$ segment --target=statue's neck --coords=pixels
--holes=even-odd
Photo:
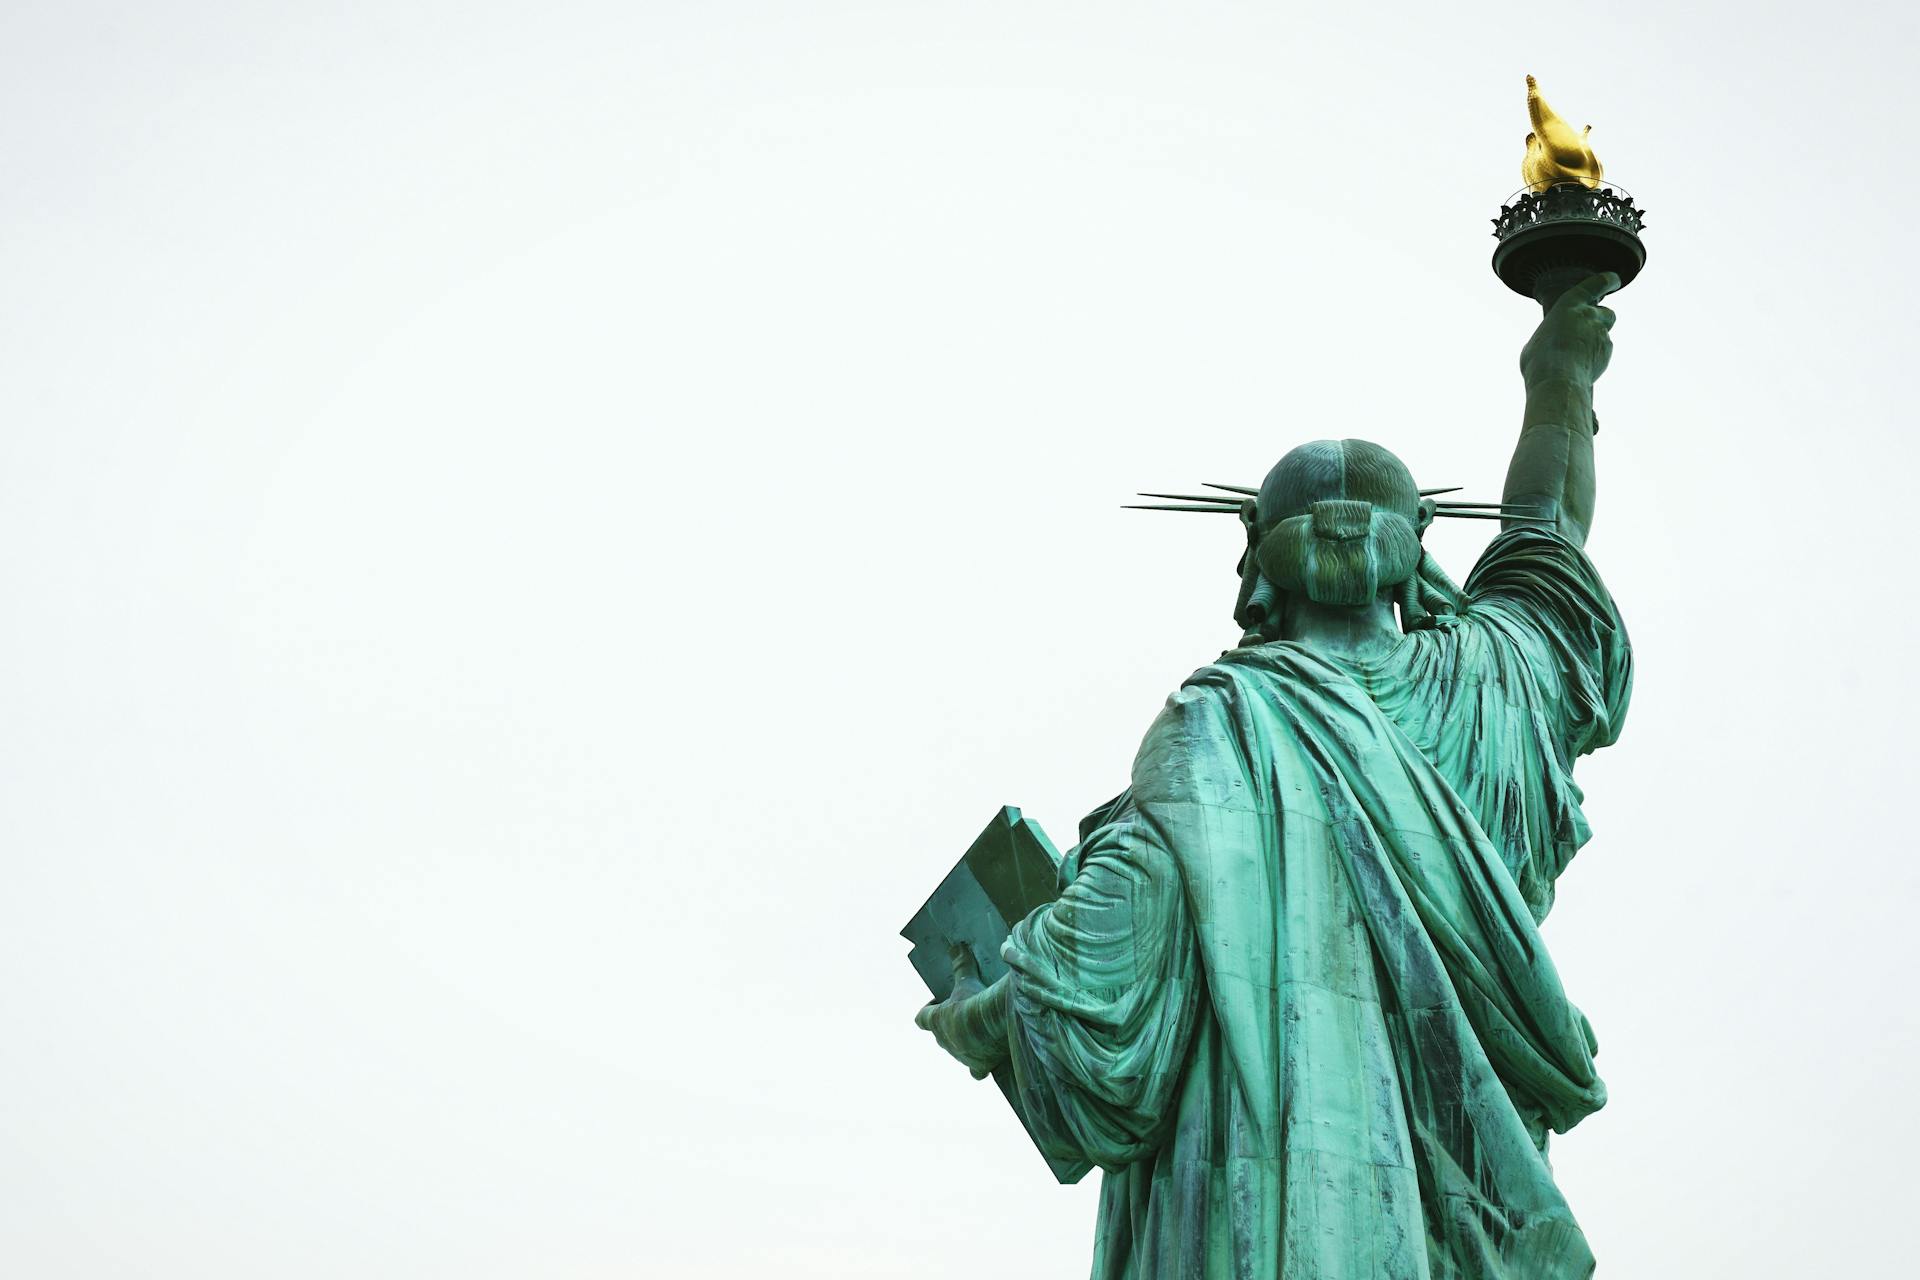
[[[1336,606],[1316,603],[1296,593],[1289,593],[1280,630],[1281,639],[1301,644],[1331,657],[1360,661],[1373,661],[1398,644],[1402,637],[1391,604],[1383,597],[1366,606]]]

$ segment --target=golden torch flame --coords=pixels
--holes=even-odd
[[[1599,187],[1603,174],[1602,166],[1585,139],[1591,125],[1577,131],[1554,112],[1541,95],[1535,78],[1529,74],[1527,78],[1527,105],[1533,129],[1525,138],[1526,151],[1522,164],[1522,176],[1528,190],[1541,191],[1558,184],[1576,182],[1588,188]]]

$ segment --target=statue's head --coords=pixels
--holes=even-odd
[[[1303,600],[1334,607],[1366,608],[1387,600],[1398,607],[1401,626],[1408,630],[1453,626],[1465,597],[1421,546],[1422,535],[1437,516],[1550,525],[1550,518],[1506,504],[1438,500],[1453,488],[1419,490],[1408,468],[1391,452],[1371,442],[1351,439],[1314,441],[1291,450],[1273,467],[1260,488],[1208,483],[1214,494],[1144,493],[1139,496],[1179,500],[1182,505],[1142,508],[1237,516],[1246,530],[1246,548],[1238,566],[1241,582],[1235,612],[1245,646],[1279,638],[1289,604]]]
[[[1422,561],[1421,536],[1431,518],[1432,506],[1423,503],[1411,473],[1393,453],[1372,442],[1351,439],[1313,441],[1291,450],[1270,470],[1255,499],[1249,541],[1252,564],[1280,592],[1297,592],[1320,604],[1366,606],[1417,574]]]

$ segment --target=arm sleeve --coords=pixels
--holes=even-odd
[[[1584,551],[1555,533],[1523,528],[1507,531],[1493,541],[1468,579],[1469,613],[1486,624],[1489,632],[1513,648],[1529,674],[1563,763],[1616,741],[1626,714],[1632,686],[1631,649],[1626,630],[1611,597]]]
[[[1199,1007],[1198,953],[1184,890],[1173,858],[1129,801],[1115,807],[1075,852],[1073,876],[1057,901],[1036,911],[1015,928],[1002,953],[1012,972],[1009,1043],[1022,1108],[1044,1151],[1057,1158],[1084,1159],[1109,1169],[1132,1163],[1157,1147],[1173,1103]]]

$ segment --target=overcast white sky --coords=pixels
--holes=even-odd
[[[1616,360],[1600,391],[1601,518],[1591,547],[1630,619],[1642,674],[1624,742],[1583,768],[1597,837],[1567,874],[1547,935],[1570,991],[1597,1025],[1612,1104],[1555,1147],[1556,1168],[1608,1276],[1908,1276],[1916,1192],[1914,678],[1914,17],[1898,4],[1321,5],[1162,3],[175,3],[12,0],[1,12],[0,573],[0,1272],[21,1278],[1068,1277],[1086,1273],[1095,1185],[1056,1189],[1002,1104],[910,1025],[922,995],[895,932],[998,804],[1020,804],[1060,838],[1115,789],[1164,694],[1232,639],[1233,529],[1117,510],[1134,489],[1255,481],[1300,440],[1358,434],[1400,451],[1421,480],[1495,497],[1521,409],[1515,357],[1538,312],[1491,277],[1489,219],[1518,180],[1529,70],[1651,212],[1647,274],[1617,299]],[[1485,540],[1478,525],[1435,534],[1456,575]]]

